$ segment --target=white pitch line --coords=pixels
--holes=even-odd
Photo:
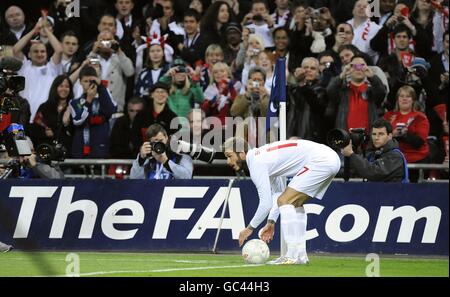
[[[166,269],[148,270],[133,270],[105,271],[101,271],[85,273],[80,273],[79,277],[86,276],[103,275],[108,274],[131,273],[159,273],[164,272],[185,271],[204,270],[215,269],[234,268],[251,267],[255,267],[262,266],[265,264],[254,265],[250,265],[245,265],[222,266],[190,267],[192,268],[170,268]],[[57,275],[55,276],[36,276],[39,277],[64,277],[67,275]]]

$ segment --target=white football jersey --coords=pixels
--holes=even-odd
[[[305,170],[305,166],[311,166],[311,164],[322,163],[324,160],[328,160],[330,155],[337,156],[332,149],[325,145],[306,140],[290,140],[272,143],[249,151],[246,156],[246,160],[250,173],[251,178],[257,189],[260,201],[258,208],[250,224],[255,228],[267,217],[274,203],[273,194],[280,192],[280,177],[296,176]]]

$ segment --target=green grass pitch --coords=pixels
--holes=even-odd
[[[80,265],[80,276],[95,277],[121,276],[126,277],[292,277],[311,276],[318,277],[322,276],[333,277],[364,277],[367,265],[364,255],[346,256],[309,254],[310,265],[287,265],[280,266],[258,265],[246,265],[239,254],[204,254],[138,253],[84,252],[77,252]],[[66,261],[69,252],[43,252],[35,253],[12,251],[12,252],[0,254],[0,277],[11,276],[65,276],[66,270],[71,271],[70,267],[73,257]],[[430,258],[406,256],[380,256],[380,276],[390,277],[401,276],[407,277],[426,276],[434,276],[449,277],[449,263],[448,258]]]

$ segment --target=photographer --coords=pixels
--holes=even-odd
[[[174,153],[170,148],[168,135],[165,129],[159,124],[153,124],[148,129],[146,135],[148,141],[141,146],[140,152],[137,158],[133,163],[130,174],[130,179],[150,179],[154,180],[163,179],[188,179],[192,178],[193,170],[193,163],[191,157],[184,154],[182,155]]]
[[[398,182],[402,181],[406,182],[408,177],[407,172],[406,161],[399,149],[398,142],[393,137],[393,130],[391,124],[387,121],[383,119],[378,119],[373,123],[371,133],[371,140],[368,152],[367,159],[360,155],[354,153],[351,140],[347,146],[342,149],[342,153],[346,158],[347,156],[350,163],[350,168],[354,169],[358,175],[369,181],[376,182]]]

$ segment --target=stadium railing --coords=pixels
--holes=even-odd
[[[63,169],[84,166],[84,173],[73,173],[69,171],[65,173],[66,178],[99,178],[103,179],[112,178],[128,178],[129,172],[127,172],[122,176],[119,174],[110,174],[109,170],[109,166],[128,166],[130,169],[134,160],[128,159],[66,159],[65,161],[57,163]],[[226,160],[215,160],[210,164],[200,161],[193,161],[195,169],[202,168],[207,169],[214,167],[225,173],[225,175],[212,175],[208,174],[194,175],[194,178],[209,179],[227,179],[234,178],[231,173],[230,169],[227,165]],[[419,170],[419,182],[449,182],[449,179],[424,179],[424,170],[435,170],[449,174],[449,166],[445,164],[408,164],[408,168],[414,170]],[[8,160],[0,160],[0,165],[4,165],[8,163]],[[362,179],[352,178],[351,181],[362,181]],[[336,178],[336,180],[341,180],[340,178]],[[210,169],[205,171],[210,172]]]

